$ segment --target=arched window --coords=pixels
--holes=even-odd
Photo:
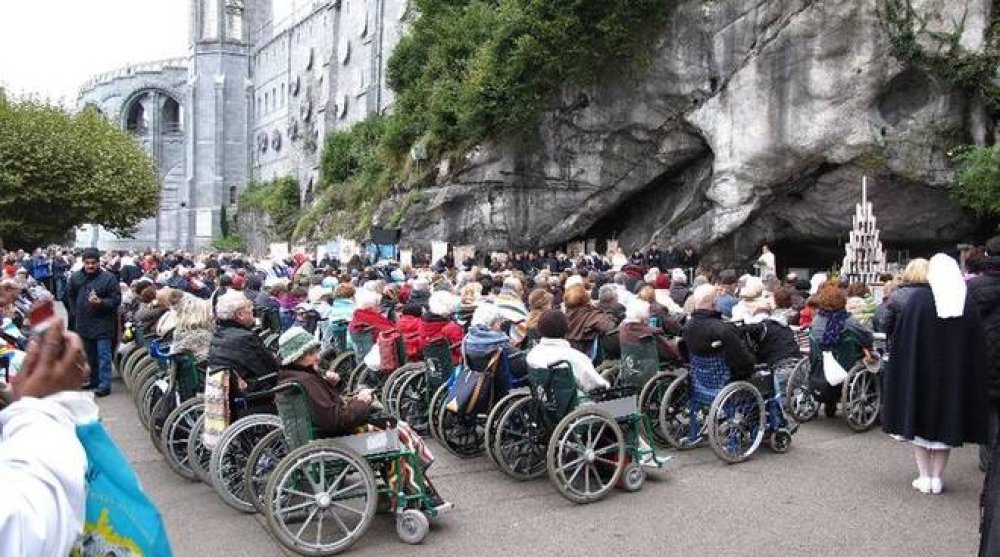
[[[244,41],[244,23],[245,5],[244,0],[226,0],[225,8],[226,26],[226,39],[233,41]]]
[[[181,107],[177,101],[171,97],[167,97],[161,110],[161,120],[162,132],[165,134],[177,134],[181,133],[183,116]]]
[[[218,0],[203,0],[202,21],[202,39],[207,40],[216,39],[218,36]]]
[[[140,95],[133,99],[127,109],[125,121],[126,131],[140,135],[148,134],[149,128],[149,117],[146,112],[144,104],[145,95]]]

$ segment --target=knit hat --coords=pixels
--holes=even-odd
[[[83,250],[82,256],[81,260],[100,260],[100,251],[95,247],[90,247]]]
[[[279,337],[279,345],[278,354],[281,361],[281,365],[289,365],[293,363],[303,356],[312,351],[320,348],[320,343],[313,338],[306,330],[300,327],[291,327]]]

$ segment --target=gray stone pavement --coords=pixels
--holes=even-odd
[[[789,555],[818,556],[973,556],[978,545],[978,499],[983,476],[978,470],[975,447],[967,447],[953,453],[946,479],[946,495],[920,495],[909,486],[915,472],[911,449],[878,432],[853,434],[842,420],[820,418],[801,427],[788,454],[777,455],[764,448],[749,462],[731,466],[721,463],[708,448],[677,455],[671,470],[654,472],[642,491],[632,494],[617,492],[594,504],[579,507],[560,497],[546,479],[520,484],[502,475],[483,457],[462,462],[438,447],[432,476],[442,493],[456,504],[455,510],[433,523],[429,538],[419,547],[399,543],[391,517],[378,515],[364,538],[348,551],[348,555],[481,556],[504,555],[558,556],[589,555],[667,556],[672,555],[753,556]],[[113,395],[100,401],[103,420],[164,515],[176,556],[283,556],[257,516],[241,514],[225,506],[208,486],[183,480],[169,469],[150,442],[120,381]]]

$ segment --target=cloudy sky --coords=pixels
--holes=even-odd
[[[79,87],[92,76],[127,64],[185,55],[187,50],[189,0],[0,0],[0,85],[17,94],[36,94],[55,101],[65,99],[70,105],[75,101]],[[292,2],[304,3],[308,0],[275,0],[275,17],[279,18],[290,10]]]

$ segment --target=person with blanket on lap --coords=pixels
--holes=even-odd
[[[283,384],[292,382],[297,383],[302,387],[309,403],[311,420],[319,438],[337,437],[381,429],[386,420],[370,419],[373,398],[371,389],[363,389],[351,396],[346,396],[340,391],[341,377],[335,371],[324,371],[320,369],[320,343],[302,328],[293,327],[280,336],[278,354],[280,361],[279,381]],[[432,484],[426,472],[435,459],[422,439],[405,422],[399,421],[396,425],[400,442],[421,461],[428,495],[433,505],[438,508],[452,506],[443,500]],[[408,469],[403,471],[409,486],[413,481],[413,471]],[[395,474],[390,474],[388,480],[391,484],[395,479]]]

